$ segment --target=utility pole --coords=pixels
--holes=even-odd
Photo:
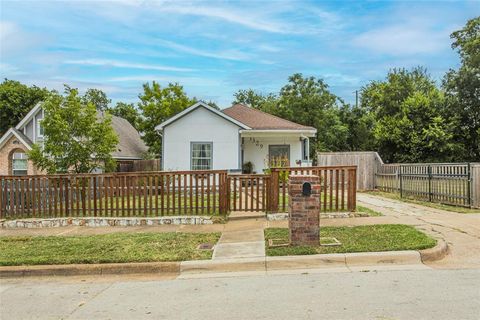
[[[358,108],[358,90],[355,90],[356,105],[356,108]]]

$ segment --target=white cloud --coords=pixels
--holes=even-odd
[[[34,48],[42,43],[45,39],[38,35],[32,33],[28,33],[22,30],[17,24],[7,21],[0,21],[0,55],[3,59],[8,56],[13,56],[19,52],[23,53],[31,48]]]
[[[132,63],[115,60],[101,59],[82,59],[78,60],[67,60],[62,63],[67,64],[90,66],[103,66],[119,68],[143,69],[148,70],[167,71],[184,72],[195,71],[195,69],[174,67],[169,66],[165,66],[154,64],[148,64]]]
[[[423,24],[400,24],[379,28],[364,32],[353,39],[353,44],[359,47],[367,49],[377,53],[396,55],[404,55],[427,54],[435,53],[449,48],[449,35],[452,31],[446,29],[438,30]]]
[[[235,50],[225,50],[217,52],[212,52],[199,49],[193,47],[187,46],[170,41],[166,40],[160,40],[156,39],[155,42],[165,47],[178,51],[194,55],[212,58],[218,59],[231,60],[248,60],[252,58],[252,56],[248,54]]]
[[[209,79],[204,77],[196,77],[170,76],[148,75],[135,75],[131,76],[126,76],[112,77],[105,80],[108,82],[120,82],[118,83],[127,82],[151,82],[153,81],[166,83],[167,81],[172,83],[177,82],[182,85],[201,86],[210,86],[212,87],[221,85],[222,83],[221,81],[213,79]]]
[[[157,7],[158,11],[169,13],[198,16],[218,19],[222,20],[256,30],[278,33],[297,33],[286,25],[286,24],[267,19],[266,17],[262,17],[255,15],[255,13],[251,11],[247,12],[214,6],[209,7],[205,6],[190,5],[182,2],[178,6],[177,3],[171,4],[160,3]]]

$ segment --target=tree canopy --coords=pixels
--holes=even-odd
[[[466,26],[462,29],[453,33],[451,37],[454,41],[451,47],[459,52],[461,60],[461,67],[457,70],[450,70],[446,75],[443,81],[443,87],[445,91],[447,110],[447,117],[452,119],[454,129],[453,134],[454,143],[461,149],[461,159],[465,161],[479,161],[480,157],[480,16],[467,22]]]
[[[111,125],[111,118],[108,113],[99,114],[94,103],[86,102],[84,98],[78,95],[78,90],[66,87],[64,96],[57,93],[52,93],[47,97],[42,105],[44,112],[44,118],[41,123],[44,130],[44,137],[43,146],[36,143],[28,154],[35,166],[50,173],[64,172],[89,173],[98,168],[108,171],[114,169],[115,162],[111,155],[115,149],[118,142],[118,138]]]
[[[144,133],[143,138],[148,147],[150,152],[159,155],[161,151],[161,136],[155,129],[155,127],[174,115],[185,109],[194,103],[194,100],[190,99],[185,92],[182,86],[176,83],[169,83],[165,88],[155,81],[151,84],[146,82],[143,86],[143,92],[139,96],[140,101],[138,106],[142,113],[143,118],[140,124],[140,130]]]
[[[17,125],[20,121],[35,105],[41,101],[48,95],[49,91],[44,88],[40,88],[36,86],[28,86],[17,81],[5,79],[0,85],[0,136],[4,134],[9,128]]]

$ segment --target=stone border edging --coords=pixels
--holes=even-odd
[[[129,226],[148,226],[169,224],[178,225],[184,224],[189,225],[196,225],[213,224],[212,218],[208,216],[165,216],[161,217],[154,217],[150,218],[140,217],[82,217],[78,218],[74,217],[68,218],[50,218],[42,219],[38,218],[11,220],[0,220],[0,229],[33,228],[44,228],[55,227],[76,226],[97,227],[120,226],[124,227]]]
[[[421,250],[419,250],[422,262],[430,262],[443,259],[448,253],[449,252],[449,248],[447,242],[443,239],[436,239],[437,241],[437,245],[432,248]]]

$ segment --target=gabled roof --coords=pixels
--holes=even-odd
[[[116,151],[112,152],[112,157],[118,159],[142,159],[145,153],[149,149],[141,138],[138,132],[126,119],[112,115],[112,126],[114,130],[118,136],[119,142],[116,148]]]
[[[2,148],[7,141],[8,141],[10,137],[14,136],[19,140],[20,140],[25,147],[29,150],[31,150],[33,142],[25,135],[20,131],[18,129],[11,127],[0,139],[0,148]]]
[[[160,124],[155,127],[156,130],[163,130],[167,126],[172,123],[186,115],[195,110],[202,107],[222,118],[237,125],[238,126],[243,129],[251,129],[249,126],[218,110],[201,101],[189,107],[176,115],[172,117]]]
[[[43,103],[39,102],[27,113],[15,127],[16,129],[21,130],[35,114],[37,114],[40,109],[41,109],[42,104]]]
[[[254,130],[297,130],[316,131],[316,129],[312,127],[306,126],[292,122],[270,114],[264,112],[241,104],[237,104],[233,106],[225,109],[222,112],[231,117],[245,124]]]

